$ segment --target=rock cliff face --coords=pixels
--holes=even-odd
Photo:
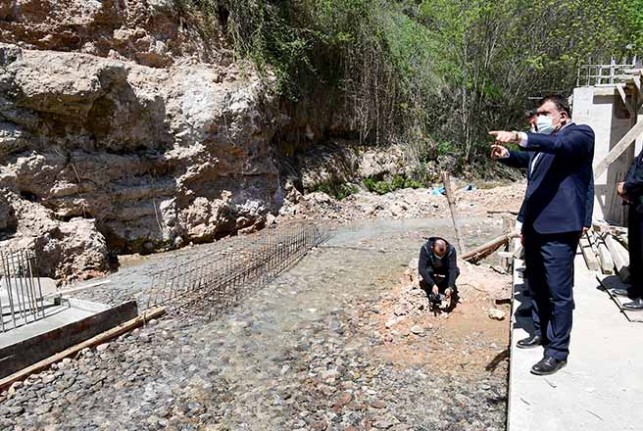
[[[269,75],[258,76],[252,65],[235,57],[215,23],[205,32],[197,19],[179,11],[176,0],[0,0],[0,247],[31,247],[38,253],[42,275],[66,278],[90,276],[107,271],[110,255],[132,252],[147,252],[194,242],[203,242],[234,233],[255,230],[276,216],[289,217],[302,192],[314,190],[325,183],[351,181],[355,178],[404,172],[409,166],[402,153],[362,148],[345,149],[347,142],[315,149],[314,145],[327,138],[354,135],[355,124],[342,101],[321,88],[302,104],[285,103],[274,94],[275,82]],[[219,28],[225,28],[227,15],[223,12]]]
[[[172,0],[6,0],[0,3],[0,186],[4,194],[0,199],[0,214],[7,214],[0,224],[5,246],[35,245],[47,276],[76,276],[82,270],[105,271],[108,253],[150,251],[164,246],[203,241],[262,225],[270,211],[276,211],[275,195],[279,187],[279,176],[269,143],[278,125],[270,79],[259,79],[249,65],[231,61],[229,50],[207,46],[178,16]],[[211,57],[207,61],[199,56],[208,48]]]

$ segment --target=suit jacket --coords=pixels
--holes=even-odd
[[[581,231],[583,227],[590,225],[593,207],[594,193],[592,162],[594,151],[594,131],[588,126],[571,123],[557,133],[549,135],[534,133],[527,133],[528,141],[523,151],[510,151],[509,157],[500,161],[509,166],[528,168],[528,186],[518,219],[525,226],[532,226],[537,233],[546,234]],[[532,167],[537,154],[539,155]]]
[[[624,187],[625,193],[631,197],[638,213],[643,214],[643,149],[641,151],[632,164],[625,178]]]

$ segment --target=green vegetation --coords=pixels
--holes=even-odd
[[[342,200],[351,195],[359,192],[359,187],[353,184],[349,183],[334,183],[324,183],[317,186],[314,191],[322,192],[327,194],[333,197],[338,200]]]
[[[382,195],[399,189],[408,188],[420,188],[426,186],[420,182],[405,178],[399,175],[395,175],[389,180],[380,180],[370,177],[364,178],[363,183],[368,191]]]
[[[350,117],[360,139],[368,143],[407,142],[409,146],[420,141],[431,148],[417,152],[432,158],[446,154],[456,155],[462,162],[473,162],[487,151],[488,130],[499,128],[523,128],[523,111],[529,107],[529,99],[553,92],[569,95],[575,84],[577,67],[590,59],[605,62],[612,56],[619,58],[643,54],[643,0],[289,0],[180,0],[184,12],[200,16],[205,35],[209,26],[218,26],[241,55],[251,59],[261,68],[275,72],[282,95],[292,101],[316,103],[322,95]]]

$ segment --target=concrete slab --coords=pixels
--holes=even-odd
[[[5,323],[8,327],[6,332],[0,334],[0,349],[59,327],[78,321],[95,314],[96,312],[80,308],[71,307],[69,303],[65,301],[57,305],[51,305],[44,308],[45,317],[39,317],[40,320],[33,321],[28,318],[26,325],[23,319],[17,319],[18,327],[13,330],[9,322]],[[103,309],[108,308],[104,305]]]
[[[137,316],[137,306],[135,301],[127,302],[111,308],[107,306],[86,301],[69,301],[62,299],[58,311],[40,320],[0,334],[0,379],[7,376],[90,338]],[[66,308],[59,309],[66,304]]]
[[[56,299],[52,298],[44,301],[45,306],[43,310],[43,315],[39,314],[35,320],[33,314],[26,313],[24,317],[18,317],[16,320],[16,328],[13,327],[13,323],[10,315],[4,315],[3,318],[5,322],[5,333],[0,333],[0,349],[23,340],[81,320],[109,309],[109,305],[72,298],[64,298]]]
[[[551,431],[580,430],[584,431],[627,430],[633,431],[643,429],[643,335],[640,324],[628,321],[606,294],[596,288],[598,284],[595,274],[588,270],[580,254],[576,257],[575,286],[575,301],[576,305],[568,365],[556,374],[546,377],[531,375],[530,367],[542,358],[542,348],[526,350],[516,348],[516,341],[527,336],[531,328],[530,317],[517,317],[515,311],[529,302],[522,294],[524,282],[520,268],[524,268],[523,261],[515,260],[513,317],[512,324],[509,398],[508,415],[508,431],[546,430]]]

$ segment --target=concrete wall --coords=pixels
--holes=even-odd
[[[624,104],[618,93],[614,90],[614,95],[598,95],[595,87],[584,87],[574,89],[573,100],[573,121],[579,124],[586,124],[592,127],[596,136],[595,147],[594,164],[603,159],[633,125],[636,120],[630,117]],[[595,198],[593,220],[604,220],[612,224],[621,225],[626,225],[626,207],[622,205],[622,201],[615,192],[616,183],[622,181],[633,160],[635,149],[633,145],[611,165],[606,173],[595,179]],[[601,94],[605,94],[605,87],[601,87]]]

